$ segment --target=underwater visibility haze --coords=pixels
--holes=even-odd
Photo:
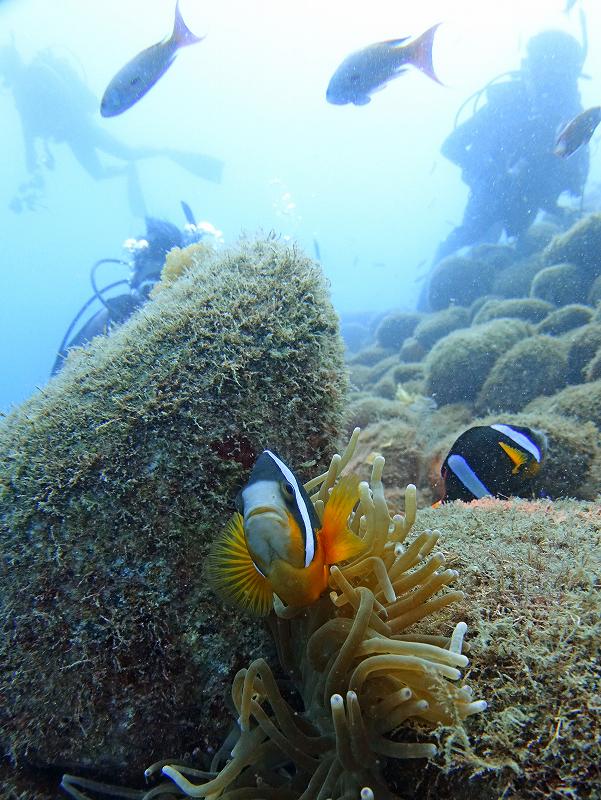
[[[99,108],[87,108],[90,122],[126,147],[203,153],[224,163],[220,183],[208,182],[168,157],[136,159],[139,195],[133,202],[122,158],[107,150],[96,153],[107,179],[95,179],[79,164],[67,144],[48,139],[48,153],[38,140],[39,168],[35,175],[28,171],[19,114],[9,85],[0,92],[3,124],[1,210],[3,238],[0,408],[6,409],[45,383],[67,325],[90,294],[89,269],[100,258],[128,258],[123,241],[144,235],[144,213],[183,226],[180,200],[188,202],[199,220],[208,220],[232,243],[242,231],[273,230],[300,243],[310,255],[320,254],[338,312],[381,312],[392,307],[413,308],[438,244],[461,219],[467,191],[458,169],[439,153],[462,102],[496,76],[519,68],[529,36],[547,28],[558,28],[582,39],[580,12],[584,12],[590,43],[580,89],[584,108],[599,104],[599,53],[594,44],[600,12],[594,3],[577,3],[566,13],[562,0],[538,0],[529,4],[480,2],[376,3],[350,10],[343,2],[241,2],[209,3],[181,0],[181,13],[191,31],[204,40],[182,50],[171,67],[141,101],[117,118],[101,119]],[[59,16],[40,0],[25,0],[1,4],[2,47],[14,46],[25,65],[47,52],[67,62],[98,103],[111,79],[136,54],[172,34],[174,9],[173,2],[85,3],[63,0]],[[368,106],[338,106],[326,102],[328,82],[347,56],[375,42],[419,35],[438,22],[431,55],[440,86],[412,67],[375,94]],[[34,84],[29,95],[47,121],[53,114],[53,97]],[[127,277],[126,267],[105,265],[97,277],[102,285]],[[594,135],[588,187],[598,182]]]
[[[601,487],[601,4],[595,0],[438,0],[353,3],[331,0],[0,0],[0,231],[0,800],[208,797],[226,800],[597,799],[601,796],[600,658]]]

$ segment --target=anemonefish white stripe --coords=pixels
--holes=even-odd
[[[534,457],[536,461],[540,463],[541,459],[541,451],[534,442],[525,435],[507,425],[501,424],[493,424],[491,427],[509,438],[516,444],[524,449]]]
[[[492,495],[488,488],[483,484],[464,458],[456,454],[452,454],[447,461],[448,465],[456,476],[473,495],[478,499],[488,495]]]
[[[287,465],[271,451],[267,450],[265,452],[273,459],[285,478],[293,487],[296,503],[300,512],[304,527],[305,549],[305,567],[310,566],[315,554],[315,538],[309,513],[302,495],[297,481],[294,475]]]

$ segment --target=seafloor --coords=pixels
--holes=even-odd
[[[592,214],[565,232],[549,224],[534,230],[520,248],[491,246],[442,263],[432,287],[433,313],[395,312],[377,319],[343,320],[351,384],[347,394],[342,348],[321,270],[298,252],[273,240],[247,242],[219,257],[186,253],[149,307],[110,337],[74,354],[62,376],[4,420],[0,433],[1,454],[2,624],[0,739],[5,751],[0,796],[13,800],[56,798],[62,771],[137,786],[145,766],[160,758],[180,758],[199,763],[222,742],[233,720],[229,689],[234,674],[259,656],[274,664],[277,654],[264,623],[223,607],[203,581],[202,563],[210,542],[225,519],[255,453],[267,445],[278,447],[304,478],[315,475],[356,424],[364,429],[349,468],[367,480],[378,454],[385,456],[384,484],[391,511],[401,510],[407,482],[416,484],[419,511],[413,531],[440,530],[439,545],[465,596],[415,625],[416,633],[449,636],[458,619],[468,623],[469,665],[463,677],[489,708],[464,722],[435,728],[413,722],[397,732],[439,742],[439,753],[431,762],[390,759],[383,772],[391,796],[405,798],[601,798],[600,572],[601,362],[601,215]],[[439,466],[455,438],[477,420],[513,422],[543,430],[550,444],[547,460],[529,491],[538,499],[486,500],[429,507],[441,494]]]

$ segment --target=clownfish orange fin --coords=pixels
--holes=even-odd
[[[333,489],[325,506],[322,526],[317,535],[324,550],[324,560],[326,564],[333,564],[353,558],[359,554],[365,547],[364,542],[348,529],[348,518],[359,498],[358,488],[360,480],[357,475],[351,474],[343,477]]]
[[[514,465],[512,470],[512,474],[517,474],[520,468],[527,460],[527,456],[521,451],[502,442],[497,443],[508,456]]]
[[[226,600],[257,616],[266,616],[272,608],[273,595],[270,583],[257,569],[248,551],[244,534],[243,517],[236,512],[211,547],[205,565],[205,575],[212,588]]]

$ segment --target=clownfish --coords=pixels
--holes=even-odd
[[[225,599],[256,615],[267,615],[272,607],[274,593],[288,606],[301,607],[314,603],[328,587],[329,565],[355,557],[364,549],[364,542],[347,528],[348,518],[358,500],[359,478],[355,475],[344,476],[333,489],[324,510],[322,523],[301,482],[287,464],[272,450],[264,450],[257,459],[247,483],[236,497],[236,512],[210,549],[205,568],[209,584]]]
[[[527,428],[498,423],[488,426],[474,426],[459,436],[452,446],[441,467],[441,475],[444,481],[445,493],[441,501],[436,504],[460,500],[467,502],[487,496],[502,497],[527,495],[531,479],[538,474],[547,450],[546,437],[540,432]]]

